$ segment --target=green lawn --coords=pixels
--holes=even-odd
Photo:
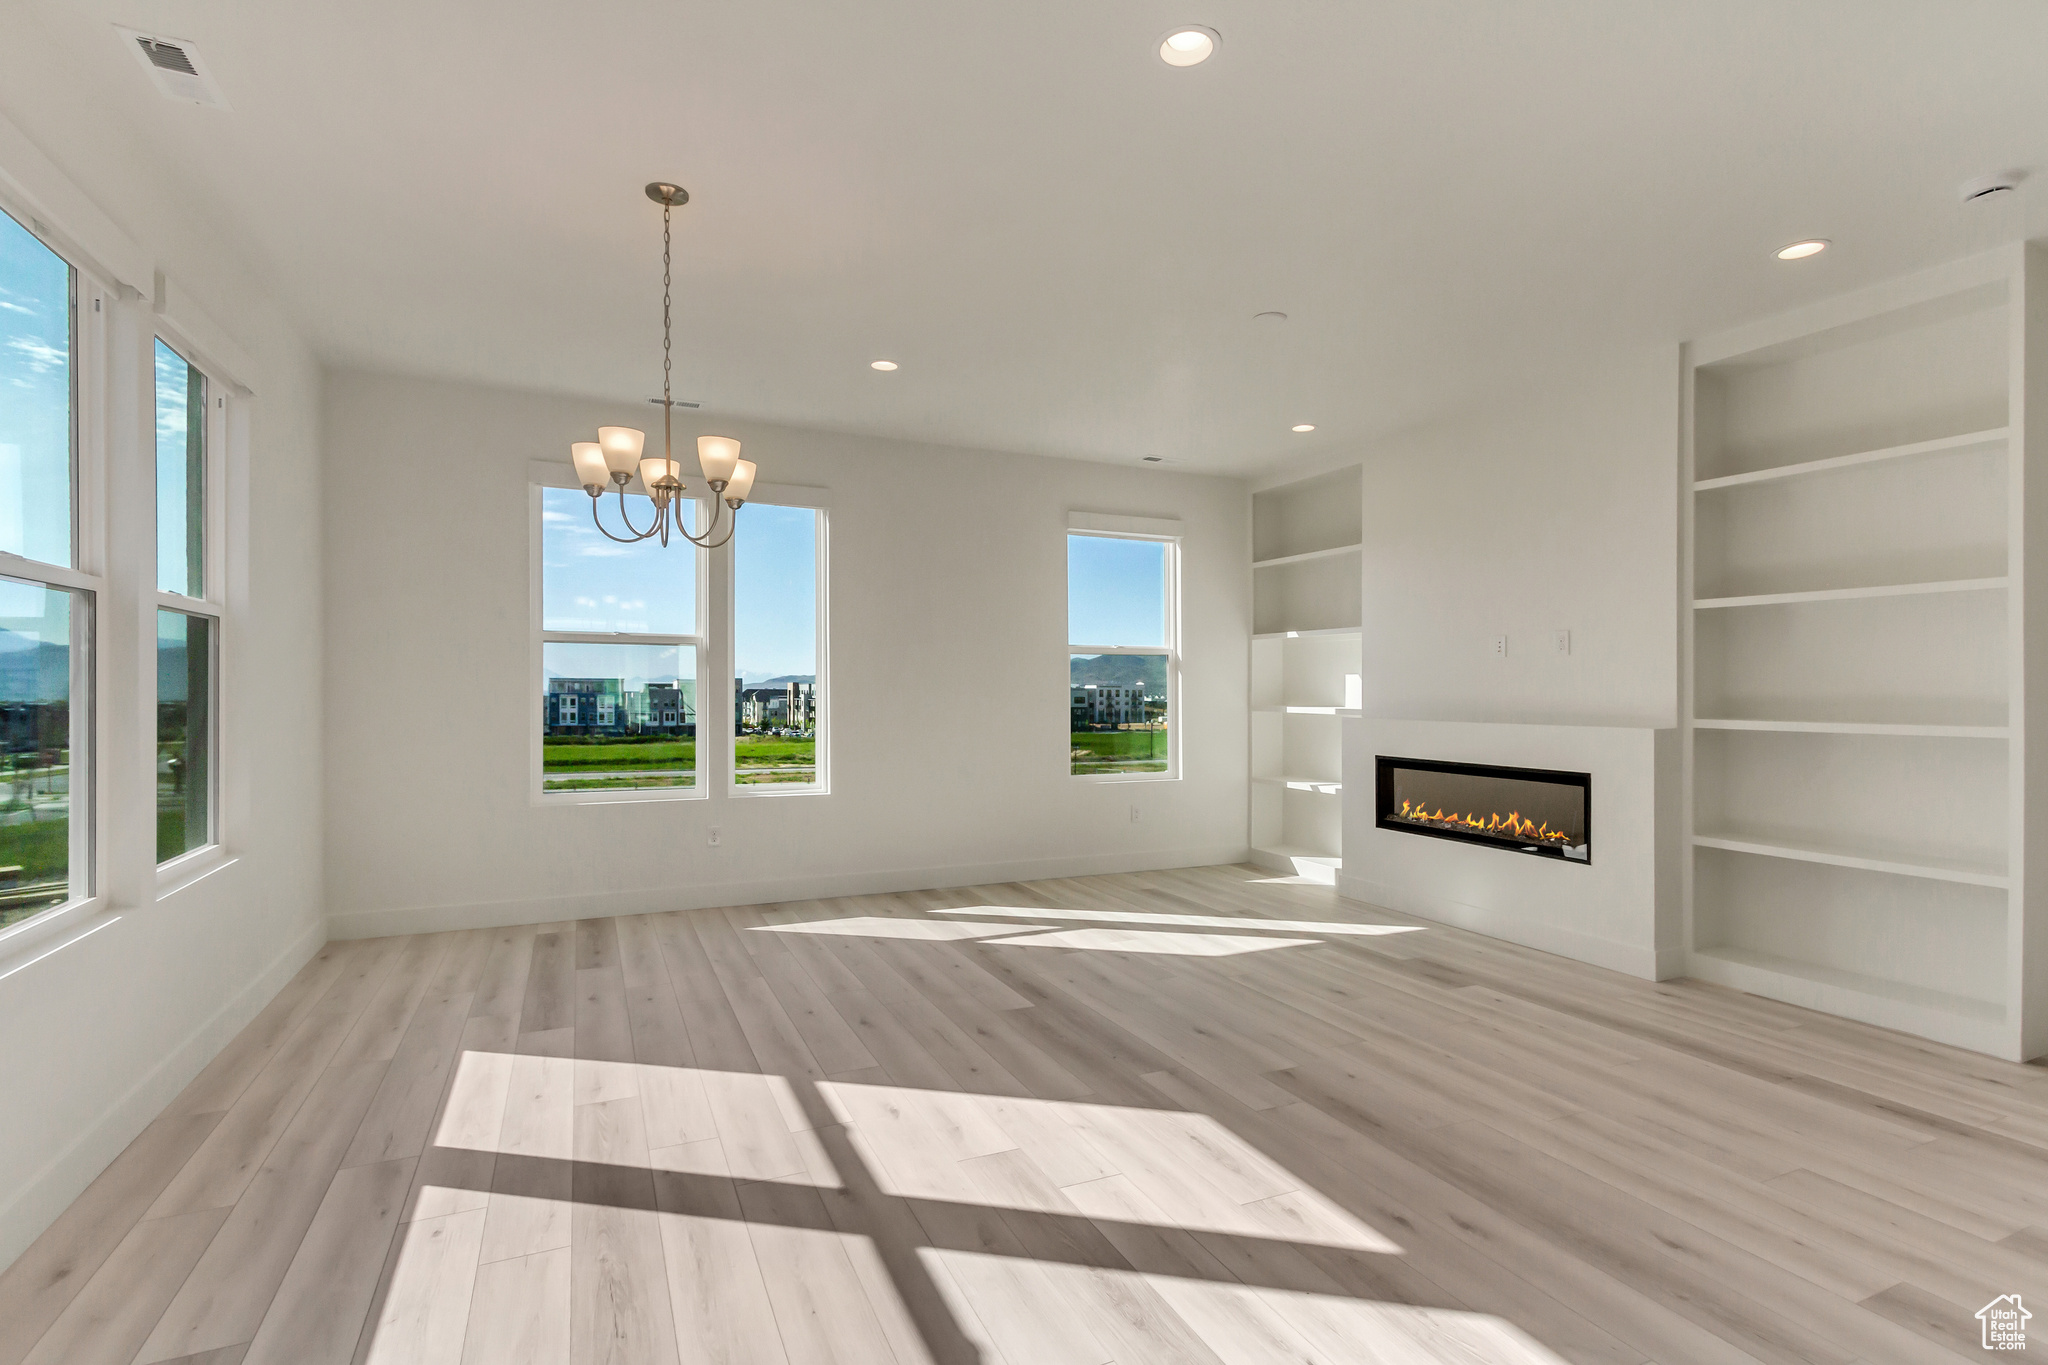
[[[544,771],[548,773],[583,771],[619,772],[695,768],[695,742],[690,739],[664,739],[657,742],[600,743],[596,744],[545,742],[543,748]]]
[[[1070,733],[1071,772],[1075,774],[1138,772],[1163,772],[1167,770],[1168,735],[1164,728],[1153,730],[1128,730]]]
[[[69,824],[67,818],[51,818],[32,823],[0,825],[0,866],[19,866],[24,869],[18,884],[23,889],[38,883],[57,883],[45,893],[15,896],[0,890],[0,926],[14,923],[64,899],[69,856]]]
[[[594,790],[651,787],[687,787],[695,785],[696,752],[694,739],[662,739],[591,742],[579,739],[543,742],[544,790]],[[735,739],[735,758],[740,784],[815,781],[815,738],[739,734]]]
[[[812,738],[742,734],[735,737],[736,782],[743,785],[774,783],[810,783],[816,780],[815,762],[816,740]]]

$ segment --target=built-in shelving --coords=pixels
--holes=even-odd
[[[1823,473],[1931,454],[2005,442],[2010,434],[2010,427],[1997,428],[1822,459],[1769,467],[1752,471],[1695,481],[1694,491],[1702,492]]]
[[[1933,737],[2007,741],[2011,736],[2010,727],[1997,726],[1946,725],[1719,718],[1698,717],[1691,724],[1698,729],[1907,737]]]
[[[1885,858],[1874,853],[1802,845],[1743,835],[1719,834],[1695,834],[1692,839],[1694,846],[1870,871],[2004,889],[2010,887],[2010,879],[2005,873],[1959,861]]]
[[[2025,805],[2023,598],[2027,493],[2017,391],[2048,368],[2048,308],[2028,297],[2048,293],[2048,259],[2036,247],[2013,250],[1688,346],[1684,616],[1685,940],[1691,974],[1743,990],[2018,1059],[2048,1048],[2048,1001],[2023,969],[2028,911],[2017,844],[2045,822]]]
[[[1863,600],[1890,597],[2002,590],[2009,586],[2008,578],[1999,577],[1814,590],[1740,596],[1696,599],[1693,604],[1696,610],[1702,610],[1834,601]]]
[[[1304,563],[1361,553],[1362,545],[1355,543],[1295,554],[1285,555],[1270,559],[1253,561],[1253,569],[1259,570]]]
[[[1341,727],[1332,722],[1361,706],[1362,471],[1354,467],[1253,492],[1251,733],[1249,819],[1255,861],[1278,873],[1331,882],[1341,861],[1341,761]]]
[[[1280,776],[1276,777],[1254,777],[1253,782],[1280,786],[1290,790],[1309,792],[1317,795],[1334,796],[1341,795],[1342,782],[1312,778]]]

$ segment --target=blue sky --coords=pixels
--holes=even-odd
[[[1087,535],[1068,536],[1069,644],[1087,646],[1156,646],[1165,644],[1165,543],[1154,541],[1129,540]]]
[[[71,564],[70,462],[70,274],[68,266],[13,219],[0,212],[0,549],[43,562]]]
[[[589,496],[580,490],[543,489],[543,628],[566,631],[623,631],[686,635],[695,633],[695,554],[686,543],[620,545],[605,538],[592,524]],[[735,543],[736,657],[739,675],[752,682],[787,674],[816,673],[816,512],[752,503],[740,510]],[[651,677],[673,676],[678,663],[671,649],[662,661],[632,652],[646,647],[551,645],[546,671],[565,676],[623,676],[614,670],[628,667]],[[643,529],[653,522],[653,505],[645,496],[628,495],[627,513]],[[613,532],[622,532],[616,494],[606,494],[602,515]]]
[[[158,582],[159,590],[197,596],[203,585],[192,581],[187,561],[188,511],[187,461],[192,452],[188,452],[188,403],[193,373],[186,360],[160,339],[155,342],[156,474]],[[203,379],[200,400],[204,402]]]

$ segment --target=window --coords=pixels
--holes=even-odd
[[[159,338],[155,344],[156,428],[155,436],[158,591],[196,598],[204,596],[205,505],[206,387],[204,375]]]
[[[732,543],[732,658],[734,662],[733,789],[825,789],[824,733],[822,577],[825,513],[819,509],[751,502],[741,510]]]
[[[1171,723],[1178,688],[1177,621],[1177,541],[1160,537],[1074,532],[1068,538],[1070,673],[1070,772],[1079,777],[1116,778],[1174,774],[1178,767]]]
[[[700,552],[685,542],[620,544],[604,535],[592,521],[591,498],[580,489],[536,488],[539,503],[541,563],[539,786],[543,793],[615,793],[626,797],[673,796],[697,787],[697,739]],[[653,521],[653,502],[644,496],[627,495],[626,515],[638,526]],[[617,528],[617,496],[610,493],[604,515]],[[695,530],[697,503],[685,503],[685,525]]]
[[[215,658],[215,621],[211,616],[159,608],[157,615],[157,861],[161,864],[216,842],[213,824],[213,718]]]
[[[221,629],[219,595],[208,566],[213,518],[208,464],[225,399],[209,396],[211,387],[202,371],[160,338],[154,344],[155,446],[157,557],[156,699],[157,860],[160,865],[218,843],[217,814],[218,685]]]
[[[78,540],[77,274],[70,265],[13,218],[0,213],[0,927],[90,895],[90,788],[91,650],[96,578],[80,570]]]

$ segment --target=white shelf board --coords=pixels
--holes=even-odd
[[[1252,568],[1257,569],[1307,562],[1362,552],[1362,541],[1349,544],[1263,560],[1252,561]]]
[[[1361,713],[1358,709],[1335,706],[1299,706],[1265,705],[1252,707],[1254,713],[1271,713],[1294,715],[1355,716]]]
[[[1863,735],[2008,740],[2011,734],[2009,727],[1809,721],[1695,718],[1691,724],[1698,729]]]
[[[1692,976],[1745,992],[1886,1027],[1903,1029],[1942,1042],[1983,1051],[1995,1050],[2003,1030],[2005,1011],[1998,1005],[1978,999],[1736,947],[1724,946],[1691,951],[1687,968]]]
[[[1270,785],[1279,785],[1291,790],[1305,791],[1320,795],[1333,796],[1339,795],[1342,790],[1341,782],[1295,777],[1254,777],[1253,782]]]
[[[1325,637],[1358,636],[1362,633],[1361,628],[1356,626],[1276,631],[1255,634],[1252,638],[1256,640],[1266,640]]]
[[[1922,858],[1908,860],[1874,857],[1864,852],[1820,846],[1810,841],[1798,844],[1734,834],[1694,834],[1692,841],[1694,846],[1941,881],[2003,889],[2011,887],[2009,875],[1986,866],[1959,861]]]
[[[1692,605],[1699,610],[1844,600],[1856,600],[1915,595],[2001,590],[2010,587],[2010,578],[1998,577],[1780,593],[1696,599]]]
[[[1965,434],[1743,473],[1696,481],[1693,490],[1698,492],[1771,481],[1950,450],[1963,449],[2005,440],[2010,436],[2010,428],[2004,426]]]

